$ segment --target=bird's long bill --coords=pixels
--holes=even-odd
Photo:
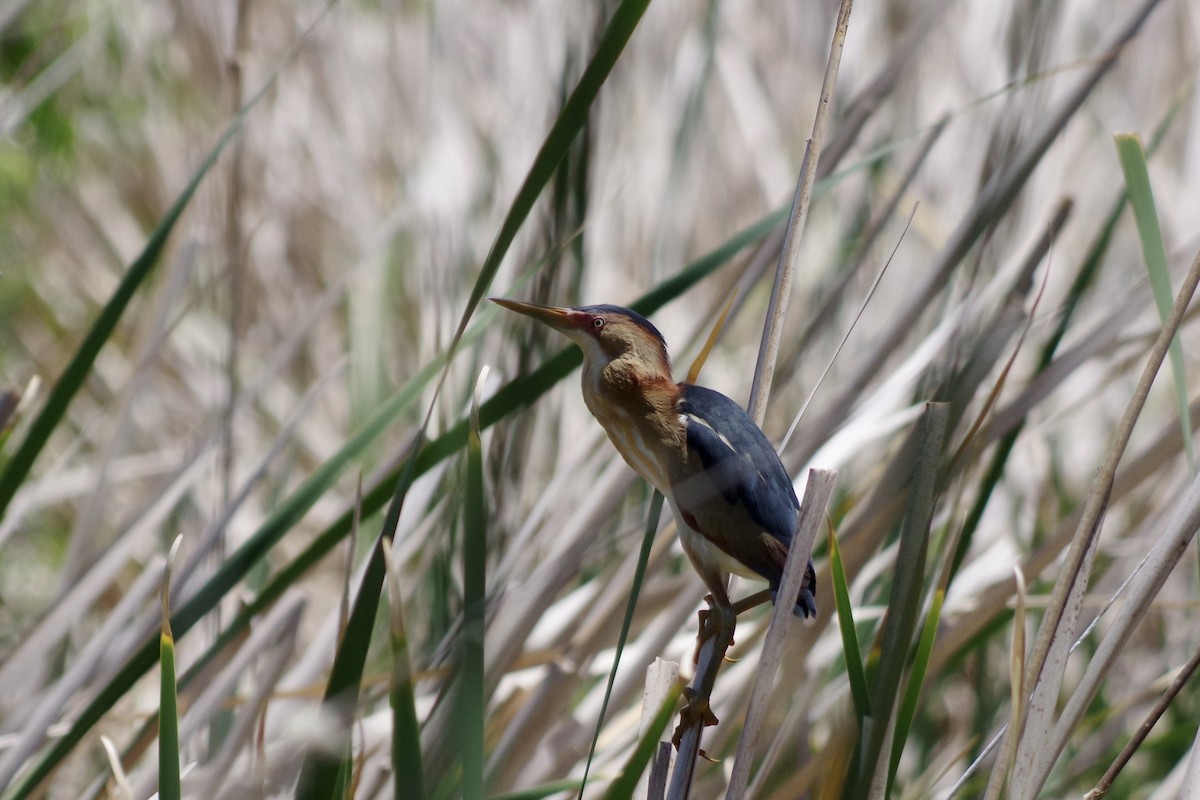
[[[493,297],[488,300],[512,311],[528,316],[557,330],[565,332],[578,327],[580,319],[579,312],[569,308],[546,306]]]

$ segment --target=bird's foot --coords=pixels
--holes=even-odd
[[[687,701],[680,713],[680,721],[672,737],[672,742],[678,751],[683,736],[687,729],[694,727],[699,722],[705,727],[718,725],[718,719],[711,709],[708,697],[699,695],[692,687],[686,687],[683,691]]]
[[[726,650],[734,645],[734,633],[736,625],[736,610],[727,603],[721,603],[715,600],[712,595],[706,595],[705,600],[709,607],[698,612],[700,625],[694,661],[698,659],[700,647],[710,638],[718,638],[718,642],[724,642]]]

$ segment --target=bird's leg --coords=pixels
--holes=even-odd
[[[736,625],[736,612],[727,597],[716,599],[711,594],[705,598],[710,608],[699,612],[700,628],[695,659],[697,666],[697,674],[692,686],[683,689],[687,701],[680,713],[680,721],[672,738],[677,750],[685,730],[697,725],[714,726],[719,722],[710,705],[710,698],[717,674],[726,651],[733,643],[733,637]]]
[[[737,614],[741,612],[729,601],[728,597],[714,598],[714,594],[707,594],[704,599],[709,608],[699,610],[699,631],[693,658],[693,663],[698,663],[701,648],[709,638],[719,637],[717,641],[727,649],[733,646]]]

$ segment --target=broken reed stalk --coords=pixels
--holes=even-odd
[[[726,796],[727,800],[739,800],[745,795],[760,730],[765,719],[775,676],[784,651],[785,638],[792,626],[793,606],[786,602],[777,602],[772,611],[760,661],[754,682],[744,727],[740,739]],[[799,594],[809,553],[824,520],[837,475],[834,470],[812,469],[809,473],[797,526],[787,560],[778,596],[789,599]]]

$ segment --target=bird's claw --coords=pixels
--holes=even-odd
[[[703,727],[716,726],[719,721],[711,709],[708,698],[699,696],[695,690],[690,687],[685,687],[683,692],[687,701],[680,713],[680,721],[672,737],[672,742],[678,751],[683,736],[687,729],[696,726],[697,722],[701,723]]]
[[[736,615],[730,606],[717,603],[711,595],[706,595],[705,600],[709,607],[698,611],[699,621],[699,632],[692,662],[698,662],[700,650],[704,642],[711,638],[722,637],[726,643],[725,650],[736,644],[733,637],[736,624]]]

